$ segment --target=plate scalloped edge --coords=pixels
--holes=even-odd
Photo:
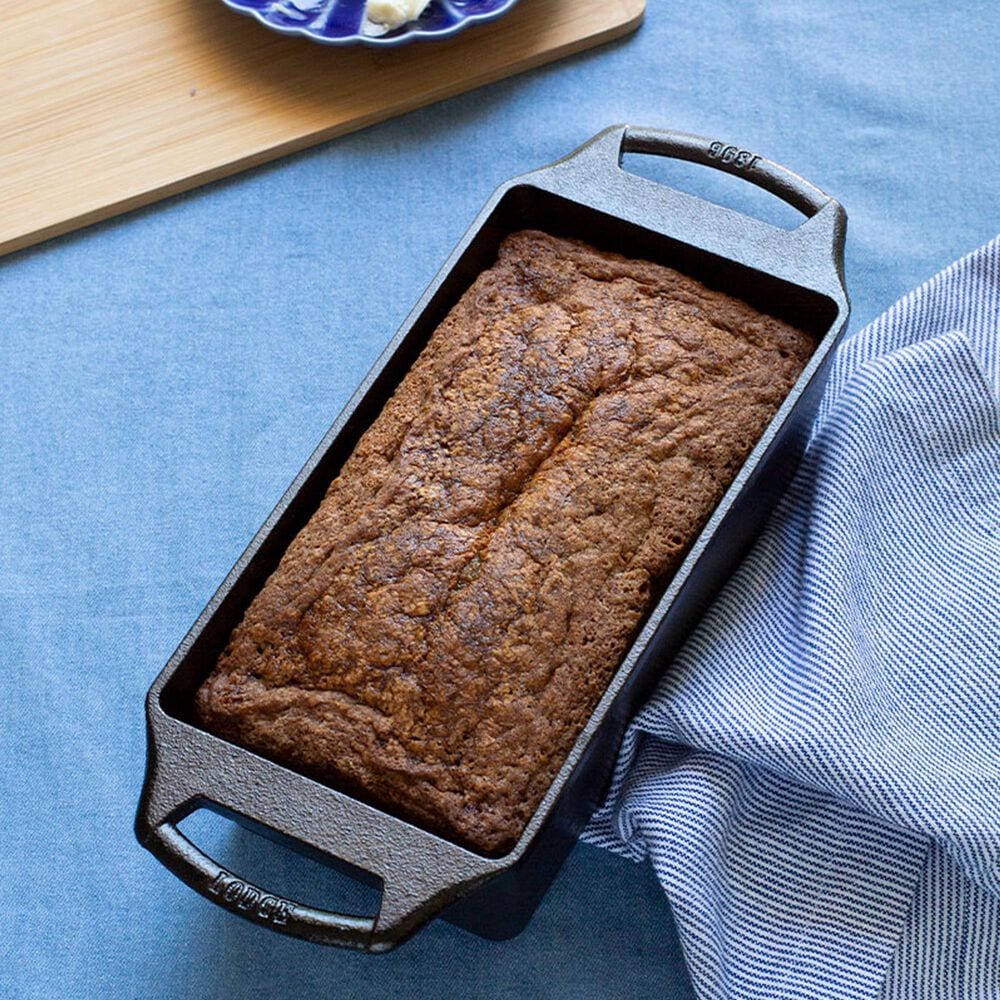
[[[432,40],[448,38],[473,25],[495,20],[510,11],[519,0],[483,0],[475,10],[467,12],[452,0],[432,0],[428,9],[444,14],[445,22],[437,27],[427,27],[426,15],[399,28],[380,33],[368,33],[364,32],[363,0],[325,0],[301,9],[293,0],[275,0],[262,4],[239,0],[221,0],[230,9],[253,18],[269,29],[288,36],[305,38],[318,43],[332,46],[365,45],[387,48],[409,43],[416,40]],[[357,29],[339,34],[329,34],[329,27],[337,8],[345,6],[353,8],[358,25]],[[273,13],[280,8],[293,9],[307,18],[312,13],[312,20],[297,23],[273,19]]]

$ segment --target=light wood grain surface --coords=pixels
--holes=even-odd
[[[212,0],[45,0],[8,11],[0,49],[0,255],[76,228],[623,35],[640,24],[646,0],[523,0],[509,15],[489,25],[474,27],[448,41],[416,43],[398,49],[332,48],[275,34]]]

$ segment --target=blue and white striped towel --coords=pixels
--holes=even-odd
[[[652,863],[673,907],[696,992],[703,998],[918,998],[980,1000],[1000,997],[1000,237],[920,287],[841,348],[800,472],[758,543],[700,625],[626,736],[610,798],[586,832],[588,840]]]

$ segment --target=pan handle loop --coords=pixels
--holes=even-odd
[[[307,906],[269,892],[224,869],[197,847],[177,829],[175,821],[169,820],[144,832],[143,843],[167,868],[207,899],[237,915],[280,932],[322,944],[361,950],[371,950],[376,919],[346,915]]]
[[[627,125],[622,132],[618,157],[619,165],[625,153],[640,153],[674,158],[708,166],[739,177],[775,195],[808,217],[813,217],[833,200],[828,195],[796,173],[762,156],[730,144],[686,133]]]
[[[839,202],[793,171],[760,155],[724,142],[676,131],[622,124],[606,129],[567,156],[514,183],[526,182],[619,219],[623,219],[678,241],[826,294],[846,312],[848,307],[844,282],[844,250],[847,216]],[[788,229],[621,169],[625,153],[657,155],[705,165],[743,179],[782,199],[806,217],[799,225]]]

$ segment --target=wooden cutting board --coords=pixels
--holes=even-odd
[[[396,49],[333,48],[279,35],[211,0],[34,0],[7,11],[0,49],[0,250],[3,254],[606,41],[638,27],[646,0],[522,0],[509,15],[441,42],[419,42]]]

